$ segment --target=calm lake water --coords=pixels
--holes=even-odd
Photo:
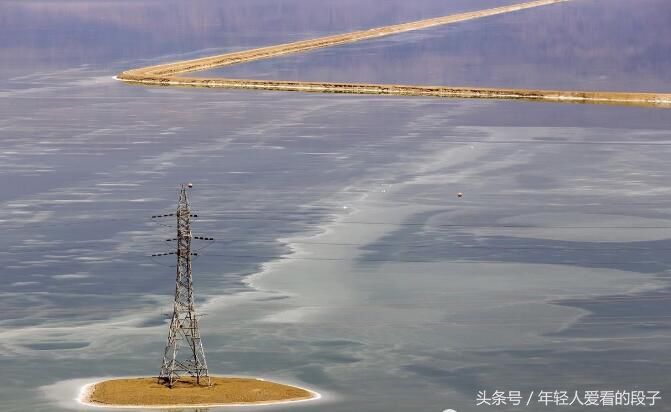
[[[2,205],[0,311],[0,407],[4,412],[89,410],[73,401],[81,384],[103,377],[158,374],[174,287],[173,259],[147,257],[170,249],[174,223],[150,218],[175,209],[179,183],[194,182],[190,200],[198,216],[193,232],[218,239],[201,245],[193,270],[210,373],[261,376],[308,386],[324,394],[323,400],[299,405],[244,410],[365,411],[535,411],[584,410],[578,406],[476,406],[477,391],[520,391],[525,397],[542,390],[573,393],[593,390],[658,391],[663,398],[644,410],[671,411],[669,370],[671,245],[671,110],[510,102],[132,87],[113,80],[114,73],[130,68],[513,3],[501,0],[337,0],[159,1],[4,0],[0,4],[0,172]],[[671,4],[664,0],[583,0],[203,73],[251,78],[671,92]],[[594,410],[633,410],[606,406]]]

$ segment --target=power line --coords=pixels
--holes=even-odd
[[[239,244],[248,247],[249,245],[264,244],[282,246],[289,246],[293,244],[311,246],[350,247],[370,248],[395,247],[406,249],[415,249],[436,248],[449,245],[450,250],[488,250],[497,251],[501,250],[518,251],[578,252],[590,252],[594,253],[607,252],[633,252],[637,251],[654,253],[671,250],[671,246],[667,247],[644,247],[610,246],[608,244],[598,247],[583,246],[577,247],[553,246],[540,246],[536,245],[526,246],[469,245],[457,244],[451,244],[456,240],[445,241],[441,243],[433,242],[420,243],[406,242],[376,242],[366,243],[344,242],[320,242],[276,239],[272,240],[265,240],[238,238],[230,238],[218,244]],[[80,253],[88,251],[94,252],[99,249],[87,248],[70,248],[66,245],[46,248],[37,248],[31,245],[17,245],[0,254],[12,255],[25,253],[30,254],[37,252],[45,252]],[[174,251],[164,253],[152,254],[148,256],[175,255]],[[195,250],[199,252],[214,245],[210,243]],[[211,241],[215,238],[193,237],[198,239]],[[376,252],[376,249],[363,249],[364,252]],[[108,244],[100,244],[100,248],[108,247]],[[624,243],[640,243],[638,242],[620,242]],[[642,241],[646,242],[656,242],[654,241]],[[85,240],[80,243],[87,243]]]
[[[649,262],[632,261],[626,256],[622,256],[620,261],[565,260],[554,258],[532,261],[521,259],[488,258],[487,256],[474,257],[470,259],[450,260],[444,257],[428,258],[423,259],[401,258],[396,259],[360,257],[356,258],[343,258],[324,256],[303,257],[275,255],[256,255],[250,254],[242,255],[213,254],[209,253],[205,255],[200,254],[196,256],[226,258],[226,266],[253,267],[279,261],[304,261],[327,262],[347,262],[358,265],[364,265],[368,263],[423,263],[451,265],[507,264],[552,265],[587,267],[639,266],[646,264],[654,264],[662,266],[671,266],[671,264],[653,261]],[[134,261],[151,259],[150,255],[136,254],[131,256],[127,255],[123,258],[115,257],[105,258],[97,257],[93,263],[112,262],[119,264]],[[252,259],[255,261],[245,262],[236,262],[235,259]],[[28,263],[24,267],[35,267],[33,263]],[[89,262],[82,261],[77,263],[85,264]]]
[[[616,264],[620,265],[625,264],[640,265],[640,262],[634,262],[630,261],[624,262],[611,261],[607,262],[583,261],[566,261],[562,260],[533,262],[520,260],[514,261],[497,259],[487,260],[478,260],[474,258],[473,260],[449,260],[444,258],[428,259],[411,259],[405,258],[401,259],[381,258],[357,258],[353,259],[333,257],[309,257],[266,255],[236,255],[216,254],[208,253],[207,257],[222,257],[230,259],[241,258],[282,261],[320,261],[343,262],[350,262],[358,264],[373,263],[442,263],[448,265],[456,264],[475,265],[483,263],[512,263],[535,264],[576,265],[574,266],[597,265],[611,265]],[[628,259],[625,255],[622,259]]]
[[[197,216],[202,219],[215,218],[221,218],[230,221],[270,221],[294,223],[310,223],[305,220],[311,218],[327,218],[331,221],[325,221],[324,224],[332,223],[337,224],[388,226],[410,226],[421,227],[454,228],[529,229],[585,229],[630,230],[650,229],[659,230],[671,229],[671,225],[580,225],[540,225],[524,224],[480,223],[440,224],[425,222],[396,222],[374,221],[342,220],[337,220],[338,215],[334,213],[322,215],[304,215],[294,218],[281,217],[247,216],[242,216],[235,214],[213,213],[205,216]],[[70,222],[41,224],[37,223],[28,225],[40,227],[71,225],[92,223],[88,220]],[[140,218],[111,218],[107,219],[93,219],[94,223],[122,221],[145,221]],[[25,230],[25,227],[3,228],[3,230]],[[271,211],[275,213],[281,212]]]

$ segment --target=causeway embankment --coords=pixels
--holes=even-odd
[[[384,84],[347,83],[268,80],[188,77],[181,74],[206,70],[340,45],[470,20],[565,2],[572,0],[538,0],[528,2],[393,25],[260,48],[145,67],[125,71],[117,75],[118,79],[128,83],[144,85],[264,90],[379,95],[421,96],[463,98],[509,99],[555,102],[646,106],[671,108],[671,93],[659,93],[557,90],[504,88]]]

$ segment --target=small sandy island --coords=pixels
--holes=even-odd
[[[303,388],[253,378],[233,377],[211,377],[211,386],[199,385],[189,378],[185,378],[177,382],[172,389],[158,383],[156,378],[148,377],[141,378],[117,379],[98,382],[88,385],[82,393],[80,401],[88,405],[104,407],[179,407],[202,406],[248,405],[267,404],[301,401],[319,398],[319,394]]]

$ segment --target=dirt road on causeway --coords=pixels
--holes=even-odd
[[[384,84],[343,83],[211,78],[200,78],[177,76],[184,73],[205,70],[339,45],[469,20],[564,2],[572,0],[538,0],[529,2],[400,24],[272,46],[134,69],[117,74],[117,79],[130,83],[148,85],[289,91],[360,94],[449,97],[464,98],[515,99],[558,102],[647,106],[671,108],[671,93],[655,93],[588,91],[534,90],[529,89],[432,86]]]

